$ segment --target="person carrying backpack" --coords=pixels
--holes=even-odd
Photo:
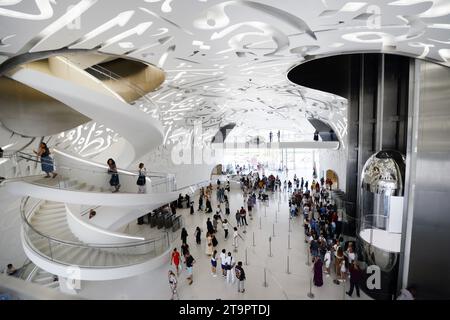
[[[238,292],[244,293],[245,291],[244,284],[245,278],[246,280],[245,272],[242,266],[242,261],[239,261],[235,267],[235,271],[236,277],[238,280]]]
[[[138,193],[146,193],[146,175],[147,173],[146,168],[145,168],[143,163],[140,163],[139,165],[138,178],[136,183],[138,186]]]
[[[234,260],[230,252],[229,251],[225,260],[226,273],[226,277],[227,283],[234,283],[233,269],[235,266]]]

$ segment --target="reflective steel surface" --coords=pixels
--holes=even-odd
[[[448,207],[450,195],[450,69],[435,64],[422,62],[420,74],[419,113],[418,130],[412,134],[417,135],[417,149],[411,153],[416,157],[416,167],[411,171],[415,181],[415,187],[412,195],[413,207],[407,214],[413,219],[412,224],[411,242],[408,283],[417,285],[417,299],[450,299],[450,277],[446,274],[450,267],[450,220]]]
[[[383,150],[371,156],[366,162],[363,168],[361,180],[361,184],[362,188],[373,193],[383,194],[397,196],[403,196],[404,192],[405,157],[397,151],[389,150]]]

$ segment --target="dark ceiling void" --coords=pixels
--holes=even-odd
[[[350,55],[338,55],[329,57],[321,58],[305,62],[293,68],[288,72],[287,76],[290,81],[294,83],[305,87],[330,93],[338,95],[342,97],[347,98],[350,75],[350,61],[351,63]]]
[[[227,136],[236,125],[236,123],[230,123],[226,125],[221,127],[220,127],[218,131],[212,139],[211,143],[223,143],[225,140]]]
[[[335,94],[346,99],[350,99],[350,93],[352,86],[352,79],[361,67],[361,60],[363,56],[366,61],[373,61],[378,63],[380,53],[352,53],[312,59],[304,62],[291,69],[287,74],[287,78],[292,82],[301,86],[329,93]],[[408,60],[401,55],[389,54],[384,54],[386,61],[396,60]]]
[[[320,135],[322,141],[339,141],[336,134],[330,126],[324,122],[318,119],[310,118],[308,120],[319,134],[319,137]]]

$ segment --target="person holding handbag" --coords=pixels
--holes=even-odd
[[[42,142],[41,142],[39,146],[39,147],[38,151],[33,150],[34,153],[40,158],[42,171],[44,171],[46,174],[45,178],[49,178],[50,177],[50,173],[52,173],[52,178],[56,178],[57,174],[54,170],[54,167],[53,160],[50,156],[50,151],[46,143]]]
[[[146,168],[145,168],[143,163],[140,163],[139,166],[138,177],[137,181],[138,189],[138,193],[146,193],[146,175],[147,173]]]
[[[118,172],[117,167],[115,161],[111,158],[107,160],[108,170],[108,174],[112,175],[111,176],[109,183],[112,188],[112,192],[114,193],[119,191],[121,185],[120,184]]]

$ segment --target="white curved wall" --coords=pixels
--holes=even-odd
[[[80,215],[81,209],[81,205],[74,205],[66,204],[67,222],[73,234],[81,241],[85,243],[94,244],[117,244],[135,242],[144,240],[144,238],[142,237],[131,236],[121,233],[106,230],[102,228],[93,225],[83,220]]]
[[[52,76],[46,73],[26,68],[21,68],[9,77],[31,87],[60,101],[92,119],[98,121],[108,127],[113,128],[130,142],[134,148],[134,159],[144,155],[150,150],[160,145],[163,141],[163,129],[159,121],[140,111],[136,108],[114,97],[97,92],[90,89],[67,80]]]
[[[77,266],[69,266],[51,261],[40,255],[33,250],[25,240],[22,231],[21,236],[24,251],[31,261],[39,267],[53,274],[63,277],[68,277],[74,274],[72,270],[76,270],[77,277],[73,277],[81,280],[95,280],[99,281],[106,280],[112,280],[126,278],[138,275],[155,269],[163,265],[169,264],[172,247],[168,248],[163,254],[159,256],[142,263],[126,267],[106,268],[80,268]]]

